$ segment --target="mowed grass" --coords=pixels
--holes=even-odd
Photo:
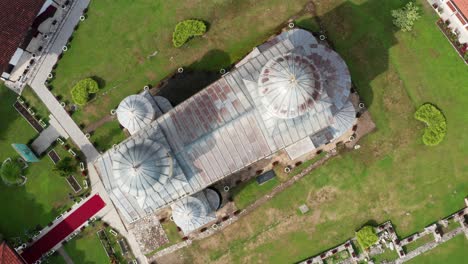
[[[464,263],[468,257],[468,251],[466,250],[468,247],[468,241],[463,234],[461,234],[448,241],[440,245],[434,249],[419,256],[406,263],[411,264],[428,264],[451,263]]]
[[[468,117],[465,107],[468,103],[466,92],[468,81],[467,68],[434,23],[438,19],[424,0],[418,1],[422,8],[422,17],[416,24],[413,33],[396,32],[392,24],[390,14],[391,10],[403,6],[404,2],[398,0],[380,1],[376,0],[336,1],[319,2],[316,6],[328,38],[349,66],[353,81],[372,116],[377,126],[377,130],[360,141],[361,149],[347,152],[329,161],[255,211],[213,236],[197,242],[175,254],[182,257],[186,263],[204,263],[291,263],[319,253],[354,236],[354,232],[365,224],[390,220],[395,224],[398,234],[403,237],[423,229],[427,225],[463,207],[463,199],[468,193],[467,171],[468,135],[466,127]],[[424,126],[413,118],[414,110],[424,102],[432,102],[443,110],[448,122],[448,135],[438,147],[424,147],[421,138]],[[462,247],[452,248],[439,252],[449,260],[441,263],[459,263],[459,259],[447,256]],[[312,209],[308,215],[297,215],[296,208],[304,202]],[[176,255],[171,255],[159,261],[165,263],[176,260]]]
[[[82,22],[75,33],[69,50],[58,63],[58,67],[55,72],[55,78],[52,83],[54,94],[62,96],[63,100],[71,102],[70,90],[76,82],[87,77],[97,77],[102,87],[96,98],[85,107],[72,116],[78,123],[86,126],[109,114],[110,110],[117,107],[120,101],[126,96],[141,91],[145,85],[151,84],[155,85],[179,67],[188,67],[194,70],[208,70],[218,72],[221,68],[226,67],[239,60],[255,46],[261,43],[283,26],[288,18],[302,9],[307,0],[287,1],[275,0],[249,1],[245,0],[239,1],[222,0],[210,1],[190,0],[173,2],[167,1],[141,0],[136,4],[129,0],[102,0],[91,1],[86,21]],[[195,38],[179,49],[172,47],[172,33],[177,22],[194,17],[207,22],[208,32],[202,37]],[[148,56],[158,51],[156,56]]]
[[[44,227],[66,208],[71,203],[68,199],[68,194],[71,190],[65,180],[53,171],[54,166],[49,157],[45,156],[37,163],[30,163],[24,174],[28,179],[24,186],[16,187],[8,187],[0,182],[0,200],[3,201],[0,205],[0,209],[2,213],[2,217],[0,217],[0,232],[6,239],[10,240],[16,237],[25,238],[27,234],[34,234],[34,230],[37,226]],[[0,106],[0,114],[1,118],[0,127],[0,163],[8,157],[15,158],[20,157],[11,146],[12,143],[20,143],[27,144],[39,134],[29,125],[25,119],[20,116],[12,106],[16,99],[16,95],[5,87],[0,84],[0,98],[2,98],[2,103]]]
[[[98,263],[103,264],[110,263],[109,257],[107,255],[104,248],[101,243],[96,232],[99,230],[100,226],[90,226],[83,231],[75,238],[70,241],[64,245],[64,249],[73,261],[73,262],[83,264],[93,264]]]

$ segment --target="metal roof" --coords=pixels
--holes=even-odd
[[[195,196],[188,196],[181,199],[177,202],[171,205],[172,211],[172,215],[173,219],[177,226],[181,228],[185,235],[186,234],[197,229],[202,226],[216,219],[203,194],[201,193]]]
[[[114,177],[121,190],[137,197],[148,195],[149,193],[161,190],[165,184],[172,175],[173,165],[172,158],[167,150],[160,144],[149,139],[136,138],[128,141],[118,147],[118,148],[112,156],[113,164],[113,171]]]
[[[115,202],[129,221],[169,205],[189,195],[197,193],[216,182],[248,166],[304,139],[310,137],[316,147],[320,144],[332,141],[355,121],[355,117],[350,118],[355,109],[349,102],[351,80],[346,65],[339,55],[324,45],[318,44],[312,34],[304,30],[294,29],[280,34],[270,41],[256,48],[231,71],[195,95],[170,110],[167,102],[162,106],[161,99],[152,101],[162,113],[157,119],[138,131],[120,145],[125,145],[129,141],[136,139],[150,139],[159,143],[169,150],[173,158],[174,166],[173,175],[160,190],[142,197],[136,197],[129,195],[116,184],[112,169],[113,160],[112,149],[101,156],[96,165],[106,188],[111,194],[112,199],[122,199]],[[314,102],[307,111],[297,110],[300,114],[288,114],[290,118],[281,118],[274,114],[264,102],[259,84],[262,70],[269,62],[278,58],[283,58],[289,53],[293,63],[298,56],[303,64],[311,65],[305,82],[310,86],[295,88],[311,91]],[[315,80],[321,81],[316,87]],[[316,90],[321,92],[313,97]],[[278,91],[283,88],[275,86]]]
[[[150,100],[144,96],[139,94],[137,95],[131,95],[125,98],[119,105],[116,111],[117,117],[120,124],[127,129],[132,134],[151,123],[154,119],[155,115],[155,110]]]

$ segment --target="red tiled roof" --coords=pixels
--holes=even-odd
[[[457,13],[456,15],[459,20],[462,24],[463,25],[467,24],[466,23],[465,19],[463,17],[460,13]]]
[[[452,0],[452,1],[463,15],[464,15],[465,18],[468,17],[468,0]]]
[[[456,9],[453,5],[451,1],[448,1],[447,4],[453,13],[454,11],[455,13]]]
[[[14,53],[25,37],[29,27],[30,27],[41,8],[45,2],[45,0],[0,0],[0,72],[4,71]]]
[[[24,264],[25,262],[17,255],[15,251],[8,246],[5,242],[2,242],[0,245],[0,264]]]

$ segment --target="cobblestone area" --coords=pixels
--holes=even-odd
[[[147,254],[166,243],[170,242],[169,241],[165,232],[156,214],[152,214],[135,222],[131,224],[132,228],[129,230],[135,237],[138,243],[143,254]]]

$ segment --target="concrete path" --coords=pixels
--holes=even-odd
[[[63,258],[66,263],[67,264],[74,264],[73,260],[70,257],[64,249],[63,247],[60,247],[57,251]]]
[[[106,204],[106,207],[99,212],[98,216],[108,223],[126,237],[133,252],[140,263],[147,263],[146,257],[142,254],[136,241],[133,236],[129,233],[119,216],[103,185],[99,176],[95,170],[92,163],[99,155],[96,149],[74,121],[60,104],[60,103],[45,85],[49,75],[57,61],[62,49],[67,43],[74,30],[75,25],[79,23],[79,18],[82,14],[84,9],[88,6],[90,0],[76,0],[72,2],[71,9],[63,22],[47,47],[45,54],[38,59],[35,65],[34,73],[30,77],[28,83],[40,99],[46,106],[55,119],[59,121],[62,128],[70,137],[75,144],[85,156],[88,164],[88,168],[92,191],[93,195],[98,192]]]

